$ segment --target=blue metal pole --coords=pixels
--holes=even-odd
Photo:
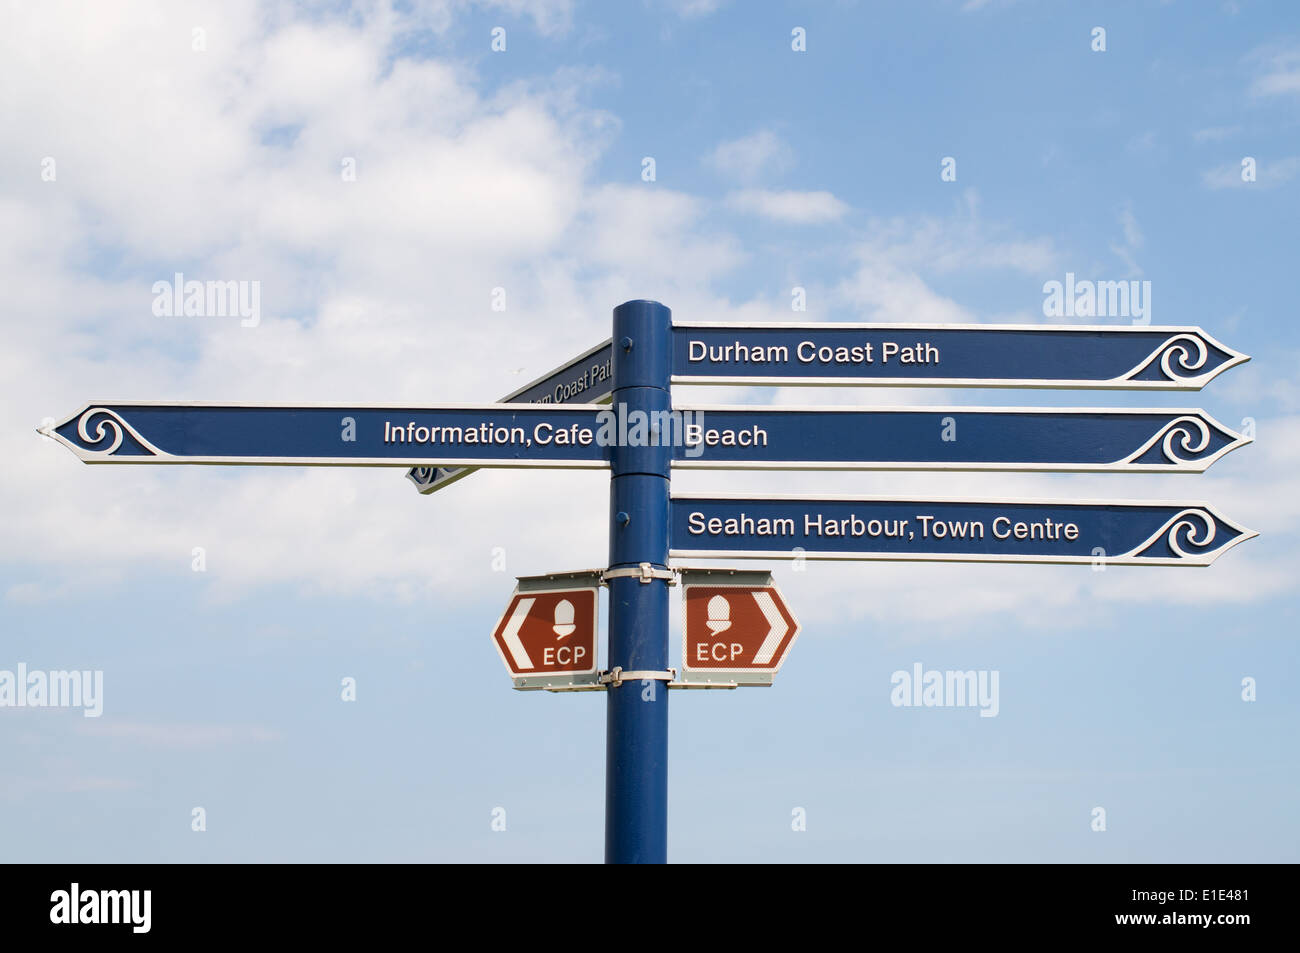
[[[666,863],[667,855],[668,690],[666,681],[634,679],[608,688],[606,774],[606,863]],[[649,445],[617,445],[612,448],[609,568],[632,568],[648,562],[655,569],[667,569],[670,448],[652,435]],[[671,410],[671,310],[656,301],[636,300],[621,304],[613,310],[613,411],[627,416],[629,434],[636,436],[637,411],[647,415]],[[608,666],[630,671],[662,672],[669,666],[668,581],[623,576],[609,579],[609,621]]]

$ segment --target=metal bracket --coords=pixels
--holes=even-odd
[[[598,682],[609,687],[618,687],[625,681],[650,680],[671,682],[675,679],[677,674],[675,669],[664,671],[650,671],[646,670],[626,671],[616,665],[613,669],[600,674]]]
[[[553,685],[539,686],[549,693],[570,693],[587,692],[606,691],[606,685],[594,683],[557,684]],[[520,689],[522,686],[515,685],[516,689]]]
[[[513,689],[525,691],[536,690],[559,691],[584,691],[603,690],[603,685],[597,684],[598,673],[566,673],[536,674],[512,677]]]
[[[642,562],[636,567],[625,567],[605,570],[601,576],[601,581],[605,582],[612,578],[630,577],[638,578],[641,583],[648,584],[654,579],[665,579],[669,586],[676,586],[678,573],[673,569],[658,569],[648,562]]]
[[[718,672],[720,678],[716,681],[697,671],[684,672],[683,680],[668,683],[668,688],[675,689],[707,690],[714,689],[735,689],[739,687],[758,686],[771,687],[774,680],[774,673],[726,672]]]
[[[519,592],[532,591],[544,591],[557,588],[557,583],[570,584],[576,588],[595,587],[601,584],[602,569],[593,569],[551,573],[527,576],[516,576]]]

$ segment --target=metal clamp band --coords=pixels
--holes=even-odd
[[[724,682],[702,681],[672,681],[666,686],[670,689],[711,690],[729,690],[738,688],[741,684],[733,680]]]
[[[676,585],[678,573],[673,569],[658,569],[648,562],[642,562],[636,567],[625,567],[605,570],[602,574],[600,581],[604,582],[612,578],[630,577],[637,578],[644,584],[648,584],[654,579],[665,579],[670,586]]]
[[[676,677],[676,670],[658,671],[641,670],[631,671],[624,671],[621,667],[617,666],[607,672],[601,673],[598,680],[600,684],[618,688],[624,681],[649,680],[672,682]]]

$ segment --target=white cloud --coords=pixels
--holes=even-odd
[[[849,211],[849,207],[828,191],[780,191],[749,189],[731,193],[727,198],[727,204],[739,211],[776,221],[791,224],[821,224],[838,220]]]
[[[1300,94],[1300,45],[1286,45],[1272,44],[1255,50],[1246,58],[1258,64],[1256,75],[1250,87],[1251,94],[1258,97]]]
[[[1124,243],[1131,248],[1140,248],[1144,243],[1144,238],[1136,219],[1130,207],[1126,206],[1120,212],[1120,221],[1124,236]]]
[[[1147,130],[1131,137],[1125,146],[1126,150],[1134,154],[1148,156],[1156,152],[1158,144],[1158,135],[1155,130]]]
[[[511,17],[529,17],[537,31],[545,36],[563,35],[571,29],[574,9],[574,0],[426,0],[409,8],[395,4],[401,11],[400,17],[412,27],[421,27],[440,34],[446,32],[457,13],[479,7]]]
[[[905,269],[943,274],[978,269],[1004,269],[1036,275],[1054,268],[1058,256],[1050,239],[1013,237],[1007,227],[984,221],[979,214],[978,193],[967,189],[952,215],[942,218],[930,216],[870,220],[867,226],[861,254]]]
[[[745,183],[755,182],[764,175],[784,173],[794,164],[793,150],[771,130],[760,130],[747,136],[719,143],[703,160],[720,174]]]
[[[734,237],[700,233],[706,206],[693,196],[658,187],[607,185],[593,188],[585,204],[575,245],[585,262],[603,265],[630,279],[629,291],[639,283],[657,288],[701,286],[738,264],[743,258]]]
[[[155,747],[194,749],[220,745],[258,743],[281,740],[282,734],[258,725],[210,724],[157,723],[113,721],[96,721],[76,725],[74,730],[80,734]]]
[[[961,12],[966,13],[975,12],[995,6],[1000,7],[1008,7],[1020,1],[1018,0],[965,0],[961,7]]]
[[[980,318],[955,300],[933,290],[926,277],[998,270],[1018,272],[1036,277],[1055,268],[1058,256],[1049,238],[1025,238],[1011,234],[1007,227],[983,221],[978,212],[978,194],[968,190],[949,217],[913,217],[870,220],[858,245],[851,251],[857,268],[832,291],[833,299],[860,320],[883,322],[970,323]]]
[[[844,280],[834,291],[835,299],[850,308],[861,320],[875,322],[928,323],[968,323],[976,320],[976,316],[962,305],[930,288],[922,277],[916,272],[877,256],[868,245],[857,252],[858,268],[852,276]]]
[[[1241,132],[1239,126],[1208,127],[1197,130],[1193,133],[1193,138],[1197,143],[1222,141]]]
[[[1126,204],[1120,209],[1119,220],[1123,235],[1123,240],[1110,246],[1113,253],[1123,261],[1126,267],[1128,278],[1137,278],[1143,274],[1143,270],[1135,259],[1135,254],[1144,245],[1144,237],[1130,206]]]
[[[711,15],[723,6],[728,0],[660,0],[661,3],[678,16],[687,19],[693,19]]]

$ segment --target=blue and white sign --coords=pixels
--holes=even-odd
[[[580,403],[604,403],[610,398],[612,381],[612,342],[608,339],[563,365],[501,399],[501,403],[569,404]],[[426,495],[460,480],[474,472],[474,467],[426,467],[414,467],[406,474],[420,493]]]
[[[603,409],[590,404],[565,407],[535,405],[455,405],[436,408],[415,408],[401,405],[381,406],[250,405],[246,404],[95,402],[41,432],[64,444],[86,463],[167,463],[409,466],[439,464],[508,467],[600,468],[608,466],[606,447],[601,445],[597,415]]]
[[[1086,563],[1113,565],[1206,566],[1234,546],[1257,535],[1199,502],[1095,502],[1028,500],[905,500],[881,497],[842,498],[699,495],[674,495],[670,504],[670,554],[675,557],[739,558],[794,558],[855,560]]]
[[[1197,390],[1223,371],[1250,359],[1194,327],[858,324],[838,323],[731,324],[677,322],[672,329],[672,381],[688,383],[791,385],[796,384],[1099,388]]]
[[[1227,428],[1201,410],[1153,409],[1146,410],[954,407],[895,408],[787,407],[705,407],[681,409],[681,444],[674,449],[674,466],[731,469],[888,469],[1158,472],[1202,472],[1224,455],[1252,440]]]

